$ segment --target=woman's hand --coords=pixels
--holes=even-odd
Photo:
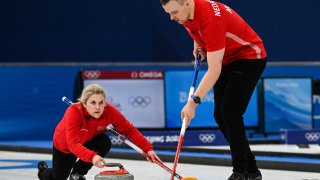
[[[151,159],[147,158],[147,160],[153,163],[157,162],[156,161],[156,160],[162,163],[163,163],[159,157],[158,157],[154,151],[148,151],[147,155],[148,154],[150,158]]]
[[[97,167],[99,168],[103,168],[105,163],[104,157],[103,159],[101,156],[97,155],[96,154],[92,160],[92,164]]]

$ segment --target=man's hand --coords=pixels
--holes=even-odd
[[[181,112],[181,119],[186,121],[186,125],[185,129],[186,128],[189,126],[190,122],[195,116],[195,111],[198,104],[197,104],[190,98],[189,98],[186,105],[183,108]]]
[[[201,59],[201,61],[205,59],[207,54],[207,52],[203,49],[200,47],[196,49],[194,49],[193,54],[196,60],[197,58],[199,53],[200,53]]]
[[[92,160],[92,164],[97,167],[99,168],[103,168],[105,163],[105,161],[101,156],[97,155],[96,154]]]
[[[195,59],[199,58],[198,57],[199,52],[200,53],[201,59],[201,61],[205,59],[207,55],[207,52],[199,45],[194,41],[194,47],[193,54]]]
[[[161,159],[158,157],[154,151],[148,151],[147,153],[151,159],[147,158],[147,160],[153,163],[157,162],[156,161],[156,160],[162,163]]]

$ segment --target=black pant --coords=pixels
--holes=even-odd
[[[229,143],[231,151],[233,170],[235,172],[256,172],[258,169],[256,165],[255,157],[250,148],[246,136],[243,115],[245,112],[256,85],[266,65],[266,59],[258,59],[256,60],[245,60],[235,61],[228,65],[222,68],[222,71],[220,76],[214,87],[214,98],[215,102],[214,117],[220,129]]]
[[[49,168],[43,171],[44,172],[39,172],[38,176],[40,180],[65,180],[68,178],[71,171],[72,169],[72,174],[77,173],[81,175],[86,175],[93,165],[91,162],[85,162],[79,159],[77,162],[78,157],[71,153],[66,154],[58,150],[54,147],[53,146],[52,168]],[[92,140],[85,143],[84,146],[91,150],[93,150],[98,153],[101,157],[104,157],[109,151],[111,147],[111,141],[109,137],[105,134],[103,133],[94,137]]]

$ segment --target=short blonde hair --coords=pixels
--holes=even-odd
[[[160,0],[160,3],[164,6],[165,5],[170,1],[172,0]],[[180,5],[184,5],[183,4],[185,0],[176,0]]]
[[[102,94],[106,99],[106,94],[104,89],[101,85],[97,84],[90,84],[86,86],[83,90],[80,98],[79,101],[81,101],[81,102],[86,104],[90,96],[94,94]]]

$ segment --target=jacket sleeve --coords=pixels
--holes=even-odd
[[[107,110],[107,118],[110,119],[111,119],[111,123],[114,127],[118,131],[127,138],[132,141],[133,141],[133,143],[142,149],[146,152],[154,150],[153,149],[153,147],[149,141],[137,130],[135,126],[131,123],[115,108],[109,104],[108,103]]]
[[[65,114],[66,122],[65,126],[66,134],[66,138],[69,150],[76,156],[82,160],[88,162],[92,162],[93,157],[98,154],[95,152],[90,150],[83,146],[83,145],[80,140],[80,136],[85,136],[87,133],[88,129],[82,129],[84,121],[82,116],[78,109],[74,107],[69,107]]]

